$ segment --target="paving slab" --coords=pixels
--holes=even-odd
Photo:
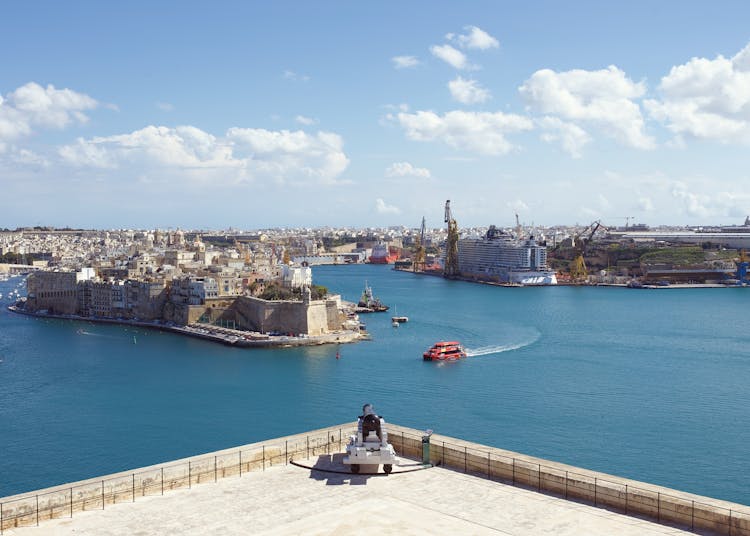
[[[357,475],[349,474],[340,462],[340,453],[295,461],[301,465],[282,465],[234,478],[227,478],[158,496],[138,497],[135,502],[109,505],[103,510],[76,513],[74,517],[45,521],[40,526],[5,530],[6,535],[22,536],[45,535],[110,536],[119,535],[151,536],[168,534],[221,535],[340,535],[363,534],[394,535],[473,535],[495,534],[533,536],[613,535],[634,536],[691,534],[689,532],[517,487],[439,467],[423,468],[412,460],[400,460],[391,475]]]

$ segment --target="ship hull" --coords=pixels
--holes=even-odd
[[[395,262],[396,258],[397,257],[393,256],[377,257],[371,256],[368,261],[372,264],[392,264]]]

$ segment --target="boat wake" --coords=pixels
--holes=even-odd
[[[98,333],[87,331],[83,329],[79,329],[76,333],[80,335],[95,337],[103,338],[116,339],[120,339],[124,337],[121,337],[115,336]]]
[[[501,353],[520,349],[529,346],[537,341],[540,337],[540,333],[537,332],[533,337],[522,342],[502,345],[493,345],[474,348],[466,348],[467,357],[474,357]]]

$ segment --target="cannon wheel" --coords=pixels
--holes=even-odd
[[[355,474],[359,473],[360,467],[360,465],[358,464],[351,464],[350,469],[351,467],[351,472]]]
[[[392,470],[392,464],[384,464],[383,468],[386,475],[390,474]]]

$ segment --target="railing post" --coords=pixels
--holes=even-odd
[[[310,456],[309,451],[309,436],[306,436],[306,444],[307,458],[309,459]]]
[[[693,499],[692,503],[691,520],[691,530],[694,530],[694,526],[695,508],[695,502]]]
[[[102,500],[102,510],[104,510],[105,506],[105,499],[104,484],[104,480],[102,480],[101,485],[102,494],[101,492]]]
[[[489,450],[487,454],[488,464],[488,479],[491,479],[491,464],[490,453]]]
[[[285,464],[288,464],[289,459],[288,456],[288,440],[285,440]]]
[[[239,475],[241,478],[242,474],[242,452],[240,449],[239,454]]]
[[[515,486],[516,481],[515,476],[515,458],[512,458],[512,482]]]
[[[164,493],[164,469],[165,468],[161,467],[161,495],[165,494]]]
[[[215,482],[217,482],[217,457],[215,454],[214,464]]]
[[[39,524],[39,496],[37,495],[35,496],[36,500],[36,525],[38,528]],[[730,522],[731,520],[731,515],[730,517]]]
[[[192,478],[191,467],[191,463],[189,460],[189,489],[191,488]]]
[[[262,470],[265,471],[265,445],[263,445],[262,448]]]
[[[626,483],[625,488],[625,514],[628,515],[629,509],[629,503],[628,494],[629,496],[628,490],[628,486]]]
[[[70,493],[70,518],[72,518],[73,514],[73,506],[72,501],[73,503],[72,486],[69,491]]]
[[[568,488],[569,474],[567,470],[565,472],[565,497],[567,500],[568,496]]]
[[[132,502],[135,502],[135,473],[133,473],[132,476]]]
[[[595,477],[594,482],[594,489],[595,494],[594,501],[594,506],[597,506],[597,477]]]
[[[464,452],[464,472],[467,473],[467,448],[465,445]]]
[[[661,522],[660,515],[660,492],[657,492],[657,519],[660,523]]]
[[[730,508],[729,513],[729,536],[732,536],[732,511]]]
[[[538,491],[541,491],[541,464],[538,464]]]

